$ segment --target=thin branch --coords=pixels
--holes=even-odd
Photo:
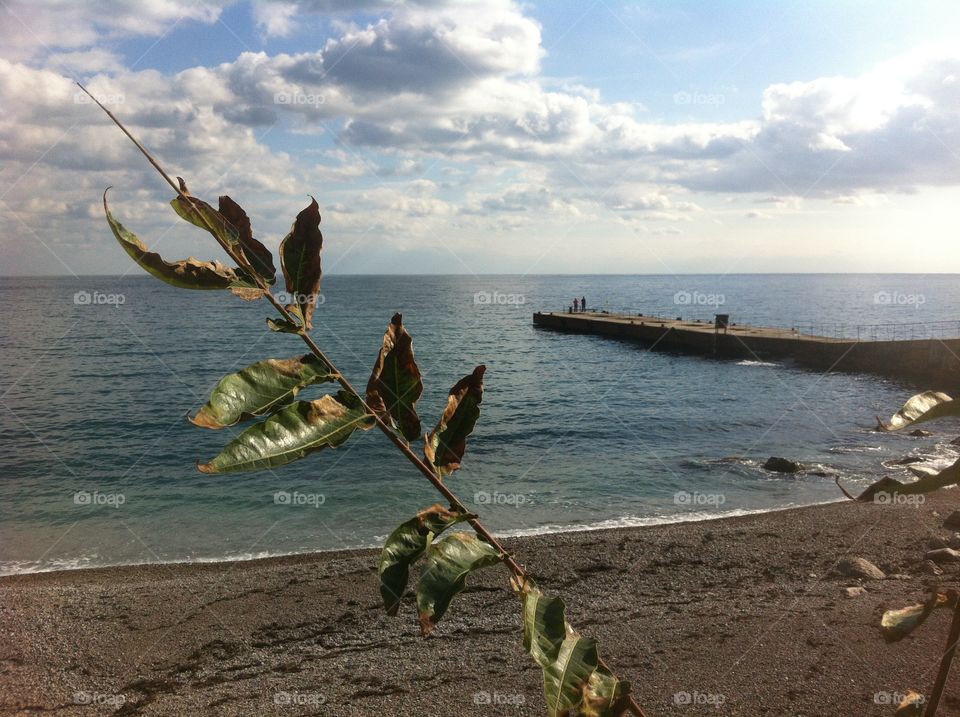
[[[946,648],[941,660],[939,669],[931,695],[924,713],[924,717],[935,717],[937,712],[942,695],[957,647],[958,640],[960,640],[960,597],[956,602]]]
[[[462,513],[470,512],[456,494],[445,485],[437,472],[414,452],[408,443],[397,434],[367,403],[365,399],[351,384],[308,333],[304,326],[295,321],[295,317],[272,293],[268,284],[251,266],[244,256],[233,247],[222,242],[202,211],[196,213],[229,256],[248,271],[263,292],[265,297],[285,320],[300,326],[298,334],[314,355],[330,367],[341,387],[359,400],[360,406],[374,418],[377,426],[443,497],[448,500],[452,508]],[[147,150],[105,106],[101,103],[78,81],[78,86],[98,105],[133,143],[180,197],[197,207],[195,198],[183,192]],[[467,521],[476,534],[493,547],[503,556],[503,562],[514,575],[523,580],[528,578],[526,571],[514,559],[498,539],[475,517]],[[627,704],[636,717],[647,717],[642,709],[632,696],[628,695]],[[609,669],[603,659],[598,659],[599,666]]]

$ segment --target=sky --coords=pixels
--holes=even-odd
[[[960,6],[953,0],[654,1],[370,0],[135,1],[0,0],[0,275],[139,273],[111,236],[100,200],[107,186],[114,215],[165,259],[224,259],[207,235],[177,218],[169,206],[172,191],[74,82],[82,81],[154,154],[171,175],[184,177],[193,194],[212,202],[227,193],[248,211],[257,237],[273,250],[312,195],[321,205],[325,273],[518,273],[960,272],[960,47]]]

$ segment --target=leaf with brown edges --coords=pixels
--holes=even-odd
[[[299,213],[290,231],[280,244],[281,265],[286,284],[286,290],[291,296],[291,304],[299,310],[305,328],[310,329],[313,325],[312,319],[319,292],[322,273],[321,264],[321,254],[323,238],[319,228],[321,218],[318,205],[315,199],[311,196],[311,204]]]
[[[380,558],[378,571],[380,582],[380,591],[387,614],[393,616],[397,613],[401,598],[407,587],[410,566],[419,559],[433,539],[445,530],[455,524],[472,517],[468,514],[453,511],[440,504],[434,504],[399,526],[390,534],[385,543]]]
[[[423,391],[421,374],[414,357],[412,338],[403,326],[401,313],[395,313],[384,336],[383,343],[367,386],[367,403],[381,419],[393,426],[399,427],[401,433],[410,442],[420,437],[421,423],[415,406]]]
[[[329,366],[311,353],[298,358],[282,359],[266,359],[250,365],[238,372],[228,374],[219,381],[206,404],[189,420],[195,425],[216,430],[239,423],[253,417],[271,413],[290,403],[302,389],[315,384],[334,381],[336,376]]]
[[[471,433],[479,416],[483,392],[484,364],[475,368],[472,374],[466,376],[456,383],[449,393],[447,405],[437,425],[425,439],[424,453],[427,460],[437,471],[441,478],[449,475],[460,468],[462,459],[466,448],[466,439]]]
[[[187,259],[174,262],[166,262],[159,254],[149,251],[143,242],[114,218],[108,207],[105,190],[103,198],[103,204],[107,220],[113,234],[126,253],[142,268],[155,277],[175,287],[197,290],[229,290],[239,279],[235,271],[216,261],[201,261],[191,257]]]
[[[245,257],[259,276],[272,286],[276,280],[276,270],[271,252],[259,241],[253,237],[250,219],[245,212],[233,199],[226,195],[221,195],[219,199],[219,213],[231,224],[235,227],[238,233],[238,240]]]
[[[924,603],[917,604],[896,610],[889,610],[884,613],[881,620],[882,631],[887,641],[892,642],[901,640],[922,625],[934,610],[945,607],[953,607],[956,603],[958,593],[954,590],[937,590],[931,594],[930,598]]]

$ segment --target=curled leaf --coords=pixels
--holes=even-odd
[[[354,396],[342,391],[335,396],[327,395],[316,401],[296,401],[263,421],[248,428],[230,443],[211,461],[197,465],[200,471],[206,473],[221,473],[258,470],[279,466],[302,458],[314,452],[342,445],[357,428],[367,430],[375,425],[373,417],[364,410]]]
[[[923,695],[912,690],[908,690],[907,694],[903,698],[897,708],[894,717],[921,717],[924,708],[925,700]]]
[[[889,422],[885,423],[878,418],[878,428],[887,431],[895,431],[911,425],[940,418],[960,415],[960,401],[955,401],[946,393],[931,391],[925,391],[910,398],[900,410],[892,416]]]
[[[287,359],[269,359],[257,362],[235,373],[231,373],[221,379],[212,392],[210,399],[191,420],[195,425],[213,429],[219,429],[236,424],[251,417],[267,414],[292,401],[301,389],[310,385],[335,380],[335,375],[329,367],[310,353],[299,358]]]
[[[925,603],[917,604],[896,610],[889,610],[884,613],[881,620],[881,626],[885,639],[890,642],[898,641],[910,634],[921,625],[922,625],[933,611],[941,607],[951,607],[956,602],[957,596],[955,591],[938,590],[934,592]]]
[[[317,201],[311,197],[311,204],[299,213],[290,231],[280,244],[281,265],[286,284],[286,290],[291,295],[292,305],[298,308],[305,328],[309,329],[313,327],[312,319],[318,296],[322,272],[321,265],[322,235],[319,228],[321,218]]]
[[[424,452],[427,462],[434,466],[441,477],[447,476],[459,469],[466,447],[466,440],[472,431],[479,416],[483,392],[483,377],[486,366],[480,365],[475,368],[472,374],[466,376],[456,383],[449,393],[447,405],[437,425],[425,439]]]
[[[395,313],[383,339],[383,343],[367,386],[367,404],[388,424],[399,427],[402,434],[409,442],[420,437],[421,425],[415,406],[423,391],[421,373],[415,361],[411,336],[403,326],[401,314]]]
[[[293,322],[288,321],[284,319],[279,319],[267,318],[266,321],[268,327],[271,331],[283,333],[298,333],[300,330],[300,326]]]
[[[489,544],[468,533],[455,533],[429,547],[417,589],[417,601],[422,635],[428,635],[445,613],[454,596],[465,588],[467,577],[474,571],[501,561],[504,557]]]
[[[152,275],[171,285],[181,288],[200,290],[217,290],[228,289],[237,282],[238,278],[235,271],[216,261],[204,262],[193,258],[172,262],[165,261],[159,254],[149,251],[142,241],[114,218],[108,207],[105,190],[103,200],[106,218],[115,237],[127,254],[142,268]]]
[[[399,526],[393,531],[384,544],[379,563],[380,592],[388,615],[396,615],[403,594],[408,583],[410,566],[420,557],[435,537],[451,526],[470,517],[469,515],[449,510],[440,504],[434,504]]]

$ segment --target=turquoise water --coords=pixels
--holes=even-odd
[[[536,330],[531,323],[532,311],[561,309],[583,294],[592,306],[708,318],[718,309],[740,321],[761,324],[927,322],[960,319],[960,281],[954,276],[753,276],[337,277],[325,278],[315,336],[356,385],[364,386],[389,317],[400,310],[412,335],[427,388],[419,407],[426,426],[436,421],[450,385],[480,362],[488,365],[483,413],[464,465],[449,482],[499,533],[525,533],[678,520],[828,501],[839,496],[831,476],[784,477],[766,473],[759,465],[772,454],[817,464],[855,488],[880,475],[902,473],[882,463],[914,452],[940,465],[957,455],[948,442],[960,433],[960,425],[940,424],[933,440],[873,433],[874,414],[890,415],[914,389],[878,377],[812,373],[758,361],[728,361],[650,352],[630,343]],[[193,427],[183,416],[197,409],[220,376],[260,359],[303,354],[297,338],[266,331],[267,308],[217,293],[178,291],[148,277],[0,278],[3,316],[0,320],[0,572],[159,561],[208,560],[372,545],[417,510],[435,501],[430,488],[377,431],[354,436],[345,446],[268,473],[202,476],[193,464],[213,457],[237,430],[213,432]]]

